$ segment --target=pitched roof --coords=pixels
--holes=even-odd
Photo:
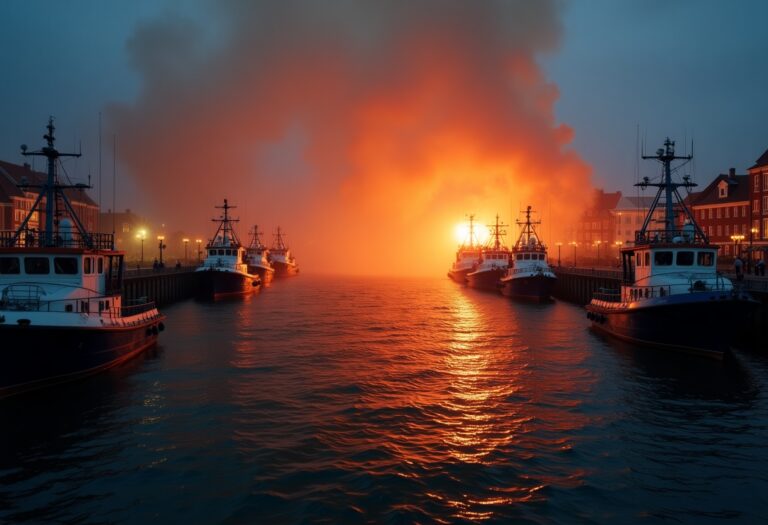
[[[768,165],[768,148],[757,160],[755,164],[748,169],[751,169],[756,168]]]
[[[41,184],[45,182],[47,178],[46,174],[32,170],[28,165],[19,165],[0,160],[0,198],[7,196],[4,200],[10,200],[11,197],[24,197],[24,193],[18,186],[24,180],[31,184]],[[63,190],[70,201],[92,206],[98,206],[84,190],[72,188]]]
[[[690,204],[694,206],[698,206],[716,204],[724,204],[738,202],[748,202],[750,197],[749,188],[749,175],[740,175],[730,176],[726,174],[720,174],[708,185],[700,192],[697,193],[697,198],[691,199]],[[728,184],[728,196],[724,198],[720,198],[718,188],[722,180]]]
[[[618,210],[644,210],[648,209],[653,201],[654,197],[646,196],[622,196],[614,208]]]

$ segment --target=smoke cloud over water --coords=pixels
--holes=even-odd
[[[573,132],[554,120],[557,87],[547,82],[536,63],[537,55],[556,50],[560,31],[556,2],[431,2],[363,2],[351,1],[218,2],[210,6],[212,26],[172,16],[142,24],[127,45],[144,83],[140,96],[130,105],[114,105],[107,114],[120,142],[120,161],[136,179],[150,214],[189,232],[212,235],[213,207],[226,197],[239,208],[241,238],[253,222],[270,231],[281,225],[304,271],[364,274],[443,274],[455,251],[454,226],[470,212],[489,224],[497,213],[509,224],[528,203],[539,210],[545,242],[568,241],[566,228],[581,212],[590,195],[589,168],[568,146]],[[517,228],[509,228],[508,243],[516,237]]]

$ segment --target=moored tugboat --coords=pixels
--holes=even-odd
[[[462,242],[456,253],[456,258],[448,272],[448,277],[458,283],[466,284],[466,278],[467,274],[474,270],[481,257],[481,246],[476,242],[474,228],[474,215],[469,215],[469,240],[468,244]]]
[[[240,242],[231,224],[239,221],[230,217],[228,211],[236,207],[228,205],[228,201],[224,198],[224,205],[215,207],[223,210],[223,216],[212,221],[219,223],[216,233],[206,247],[206,257],[202,264],[196,271],[201,273],[200,294],[201,299],[215,300],[230,297],[245,296],[257,290],[261,284],[260,276],[249,273],[246,261],[246,251]]]
[[[259,276],[262,284],[265,285],[269,284],[272,280],[275,272],[268,259],[269,251],[263,243],[261,239],[261,235],[256,224],[253,226],[251,242],[246,250],[246,260],[248,268],[248,272]]]
[[[274,269],[274,277],[279,278],[297,275],[299,271],[298,266],[290,250],[284,241],[282,232],[280,227],[278,226],[273,246],[269,249],[269,261]]]
[[[46,144],[40,151],[28,152],[26,146],[21,147],[24,156],[44,156],[47,160],[47,179],[39,184],[23,184],[22,189],[40,188],[40,193],[17,230],[0,232],[0,381],[0,397],[11,395],[83,377],[120,364],[156,344],[158,333],[164,329],[162,316],[153,303],[124,305],[122,299],[124,268],[124,252],[114,250],[114,235],[89,232],[75,212],[65,190],[89,188],[85,184],[60,185],[57,171],[59,158],[80,156],[56,151],[53,118],[47,125]],[[45,216],[44,230],[32,229],[31,225],[40,216]]]
[[[500,223],[497,214],[495,224],[488,227],[491,228],[491,241],[489,245],[482,249],[481,258],[475,269],[466,275],[468,286],[475,288],[489,290],[498,291],[498,285],[499,281],[505,274],[508,268],[510,252],[508,248],[502,244],[502,237],[507,233],[502,228],[506,226]]]
[[[635,235],[634,246],[622,248],[623,282],[619,290],[596,294],[587,307],[587,315],[594,329],[631,342],[720,358],[728,351],[733,330],[746,321],[759,303],[717,272],[717,245],[711,244],[680,196],[677,188],[696,186],[685,176],[682,183],[673,183],[671,176],[671,163],[676,160],[690,161],[692,156],[675,156],[674,141],[666,139],[664,147],[657,150],[656,155],[642,157],[659,161],[663,166],[661,183],[651,183],[647,177],[636,185],[644,188],[650,186],[658,187],[658,191],[641,228]],[[649,228],[655,210],[664,196],[664,229],[653,230]],[[676,205],[686,217],[682,227],[678,229],[675,219]]]
[[[534,228],[534,224],[540,224],[540,221],[531,222],[531,205],[525,210],[526,219],[523,223],[518,219],[517,224],[522,227],[521,234],[512,249],[509,267],[505,276],[500,279],[499,287],[503,295],[515,298],[536,301],[547,301],[551,299],[551,293],[557,278],[548,264],[546,247],[541,241]]]

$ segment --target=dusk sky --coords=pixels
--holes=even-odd
[[[567,225],[581,212],[593,187],[634,194],[637,129],[653,152],[669,134],[682,153],[693,138],[696,158],[692,173],[703,184],[732,167],[742,174],[768,147],[764,20],[768,7],[763,1],[399,2],[207,2],[142,0],[122,3],[93,1],[54,2],[5,0],[0,5],[5,30],[0,34],[1,103],[0,159],[21,163],[18,145],[39,146],[48,115],[55,115],[60,149],[68,150],[82,143],[83,159],[66,164],[69,174],[98,181],[98,119],[103,114],[103,208],[111,208],[112,136],[117,136],[118,209],[129,208],[170,230],[203,237],[212,234],[213,207],[226,197],[238,207],[242,238],[252,222],[269,231],[281,224],[303,269],[327,272],[444,274],[455,250],[454,226],[469,212],[490,223],[497,212],[508,224],[527,203],[542,212],[544,242],[568,241]],[[658,168],[646,162],[641,173],[653,176]]]

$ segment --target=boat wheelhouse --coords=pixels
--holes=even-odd
[[[503,295],[514,298],[538,301],[545,301],[550,299],[553,288],[557,278],[548,264],[546,247],[541,241],[534,227],[535,223],[540,225],[540,221],[531,221],[532,207],[528,206],[525,212],[525,221],[518,220],[517,224],[521,227],[521,233],[511,252],[509,267],[505,275],[500,279],[499,287]]]
[[[246,261],[246,250],[240,242],[233,228],[233,223],[239,220],[229,217],[229,210],[236,207],[228,205],[228,201],[224,198],[224,205],[215,207],[223,210],[223,214],[220,218],[211,220],[220,223],[213,237],[206,247],[206,257],[196,271],[201,273],[200,298],[211,300],[248,295],[258,289],[261,284],[260,276],[249,273]]]
[[[48,166],[47,181],[41,185],[23,188],[37,188],[41,191],[18,230],[0,232],[0,361],[0,397],[27,391],[89,375],[121,363],[155,344],[159,332],[163,330],[163,317],[152,302],[123,305],[124,253],[114,249],[114,235],[88,232],[75,212],[64,190],[68,188],[86,189],[86,185],[61,185],[57,173],[59,157],[80,155],[60,153],[54,147],[54,127],[52,117],[47,125],[46,146],[38,151],[29,152],[22,146],[24,156],[37,155],[46,157]],[[45,227],[41,230],[28,228],[31,218],[42,211],[45,218]]]
[[[502,238],[507,232],[503,229],[506,225],[500,223],[497,214],[495,225],[488,225],[491,230],[490,244],[482,249],[480,260],[474,269],[466,275],[467,283],[470,287],[489,290],[498,291],[498,284],[500,279],[506,272],[508,267],[510,252],[508,248],[502,244]]]
[[[275,272],[269,261],[269,251],[261,239],[261,234],[258,229],[258,225],[254,225],[251,235],[251,241],[246,251],[246,261],[249,273],[259,276],[262,284],[269,284],[272,280]]]
[[[721,358],[729,348],[734,328],[747,321],[758,303],[717,271],[717,245],[711,244],[680,196],[677,188],[696,186],[685,176],[682,183],[671,182],[671,162],[680,159],[689,161],[693,156],[675,156],[674,141],[667,139],[656,155],[642,157],[659,161],[663,166],[661,183],[653,183],[647,178],[636,185],[641,187],[656,186],[658,191],[640,230],[636,232],[633,245],[621,249],[623,278],[620,290],[598,292],[587,306],[587,315],[595,329],[628,341],[695,353]],[[664,204],[664,228],[651,230],[650,224],[656,208]],[[686,219],[679,228],[675,219],[678,208]]]
[[[278,225],[273,245],[269,250],[269,262],[274,269],[274,278],[284,277],[293,276],[298,274],[299,270],[298,266],[289,248],[284,240],[281,228]]]

